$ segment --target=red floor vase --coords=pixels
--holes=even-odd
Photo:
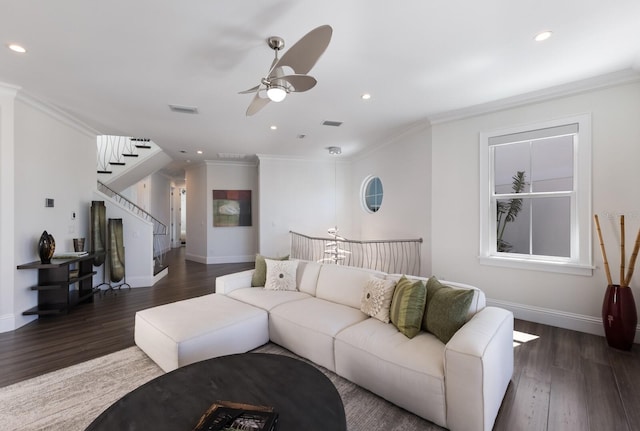
[[[635,336],[637,323],[637,312],[632,290],[629,286],[622,288],[618,285],[608,285],[605,295],[602,308],[602,315],[605,334],[609,346],[623,350],[630,350],[633,344]]]

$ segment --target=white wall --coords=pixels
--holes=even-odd
[[[185,255],[186,259],[202,263],[207,262],[208,210],[208,203],[213,201],[207,190],[207,169],[206,164],[203,163],[191,166],[186,170],[187,206],[187,219],[186,248]]]
[[[637,174],[640,158],[640,82],[602,89],[436,125],[432,127],[433,170],[432,207],[433,273],[438,277],[474,284],[483,289],[492,302],[513,309],[521,318],[602,334],[600,313],[606,285],[597,239],[593,240],[594,262],[598,267],[591,277],[483,266],[478,263],[479,235],[478,182],[479,174],[479,132],[538,122],[585,113],[592,113],[593,169],[593,212],[600,214],[611,268],[617,268],[619,264],[618,243],[619,236],[614,229],[618,214],[626,213],[627,242],[629,250],[640,225],[640,196],[638,192]],[[632,284],[636,298],[640,297],[640,276],[636,276]]]
[[[337,224],[343,237],[352,238],[354,233],[351,222],[352,202],[355,197],[351,177],[349,173],[350,165],[339,159],[329,158],[321,160],[312,160],[297,158],[288,158],[259,155],[259,218],[260,222],[259,239],[259,252],[269,256],[276,256],[288,254],[290,250],[290,238],[289,231],[295,231],[309,236],[328,237],[327,229]]]
[[[14,137],[14,103],[18,88],[0,83],[0,203],[0,243],[6,246],[0,250],[0,332],[12,330],[16,325],[14,314],[14,279],[16,262],[14,254],[6,250],[13,250],[15,216],[14,212],[15,196],[15,179],[14,174],[15,170],[14,157],[15,150]]]
[[[206,200],[207,208],[206,216],[207,234],[207,263],[223,263],[250,262],[254,260],[257,249],[259,219],[257,210],[258,206],[258,170],[256,162],[225,162],[207,161],[206,165],[207,171],[207,196]],[[252,190],[252,226],[224,227],[213,227],[213,190]]]
[[[15,222],[12,227],[15,240],[14,244],[5,244],[14,254],[14,279],[13,283],[2,278],[0,290],[15,289],[13,308],[16,328],[34,319],[21,315],[22,311],[37,305],[37,293],[28,289],[37,283],[37,270],[16,270],[15,265],[38,260],[37,245],[40,236],[44,230],[54,236],[56,243],[56,251],[73,251],[72,238],[89,236],[90,203],[96,186],[96,175],[95,157],[96,151],[95,134],[59,112],[19,95],[15,103],[15,161],[14,180],[15,199],[14,208]],[[54,199],[54,208],[45,208],[45,197]],[[76,212],[76,219],[72,221],[72,212]]]
[[[356,238],[363,240],[411,239],[423,238],[421,253],[421,275],[431,275],[431,183],[432,179],[431,156],[431,129],[427,126],[422,126],[403,135],[393,142],[377,149],[355,160],[353,164],[351,185],[353,220]],[[363,182],[368,175],[377,176],[381,179],[384,193],[381,208],[375,213],[367,213],[360,204],[360,190]]]

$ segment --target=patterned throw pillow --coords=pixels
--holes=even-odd
[[[473,299],[474,291],[469,289],[457,289],[447,286],[442,285],[435,277],[431,277],[427,283],[427,300],[426,309],[422,324],[423,328],[433,334],[444,343],[446,344],[457,331],[461,327],[465,324],[469,308]]]
[[[375,277],[371,277],[368,281],[363,290],[363,294],[361,300],[361,311],[366,314],[379,320],[385,323],[389,323],[390,319],[390,307],[396,283],[392,280],[387,280]]]
[[[264,287],[266,280],[266,273],[267,269],[266,266],[265,259],[278,260],[289,260],[289,255],[278,258],[272,258],[257,254],[255,261],[255,270],[252,276],[251,287]]]
[[[266,267],[266,273],[265,290],[288,290],[293,291],[297,290],[296,281],[296,273],[298,264],[298,260],[277,260],[265,259]]]
[[[427,288],[421,280],[411,281],[403,275],[396,285],[390,309],[390,317],[391,321],[397,329],[409,338],[412,338],[420,332],[425,308]]]

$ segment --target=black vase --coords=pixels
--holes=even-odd
[[[46,230],[42,234],[39,241],[38,247],[39,255],[42,264],[49,264],[54,253],[55,249],[55,241],[52,235],[48,234]]]
[[[90,240],[91,241],[90,248],[91,253],[95,254],[93,266],[100,266],[105,262],[106,228],[106,209],[104,201],[92,201],[91,208]]]

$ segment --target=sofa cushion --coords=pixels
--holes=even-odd
[[[457,331],[466,321],[469,308],[473,299],[474,294],[473,290],[463,289],[455,289],[441,284],[435,277],[431,277],[427,284],[427,302],[422,327],[433,334],[446,344]]]
[[[391,321],[396,328],[406,336],[412,338],[417,335],[420,331],[422,324],[426,300],[426,288],[423,282],[420,280],[413,281],[403,276],[396,285],[391,304],[390,313]]]
[[[446,414],[444,368],[444,344],[430,333],[422,332],[410,340],[406,337],[391,324],[385,324],[375,319],[368,319],[349,327],[337,334],[335,341],[335,367],[338,374],[359,385],[406,409],[441,425],[446,427]]]
[[[385,278],[386,274],[382,272],[373,270],[330,264],[323,264],[319,274],[316,292],[316,297],[337,303],[349,306],[359,310],[361,302],[362,292],[366,284],[371,276]]]
[[[297,286],[299,291],[307,293],[312,296],[316,296],[316,288],[319,274],[322,264],[310,261],[298,260],[297,278]]]
[[[264,256],[257,253],[255,260],[255,269],[252,276],[251,285],[253,287],[264,287],[266,280],[266,273],[267,271],[265,259],[280,260],[288,260],[289,256],[278,257],[274,258]]]
[[[361,311],[366,314],[379,320],[385,323],[389,323],[390,319],[390,308],[396,283],[391,280],[382,279],[375,277],[371,277],[363,290],[361,301]]]
[[[265,285],[265,289],[270,290],[284,290],[293,291],[297,290],[297,283],[296,274],[298,263],[296,260],[277,260],[265,259],[267,270]]]
[[[333,371],[335,370],[334,359],[334,338],[341,330],[369,318],[364,313],[351,307],[311,297],[303,300],[285,303],[273,308],[269,314],[269,332],[271,341],[284,347],[291,351]]]
[[[229,297],[268,311],[281,304],[302,299],[306,299],[311,296],[306,293],[295,291],[285,291],[267,290],[263,288],[246,287],[244,288],[236,289],[226,295]]]

